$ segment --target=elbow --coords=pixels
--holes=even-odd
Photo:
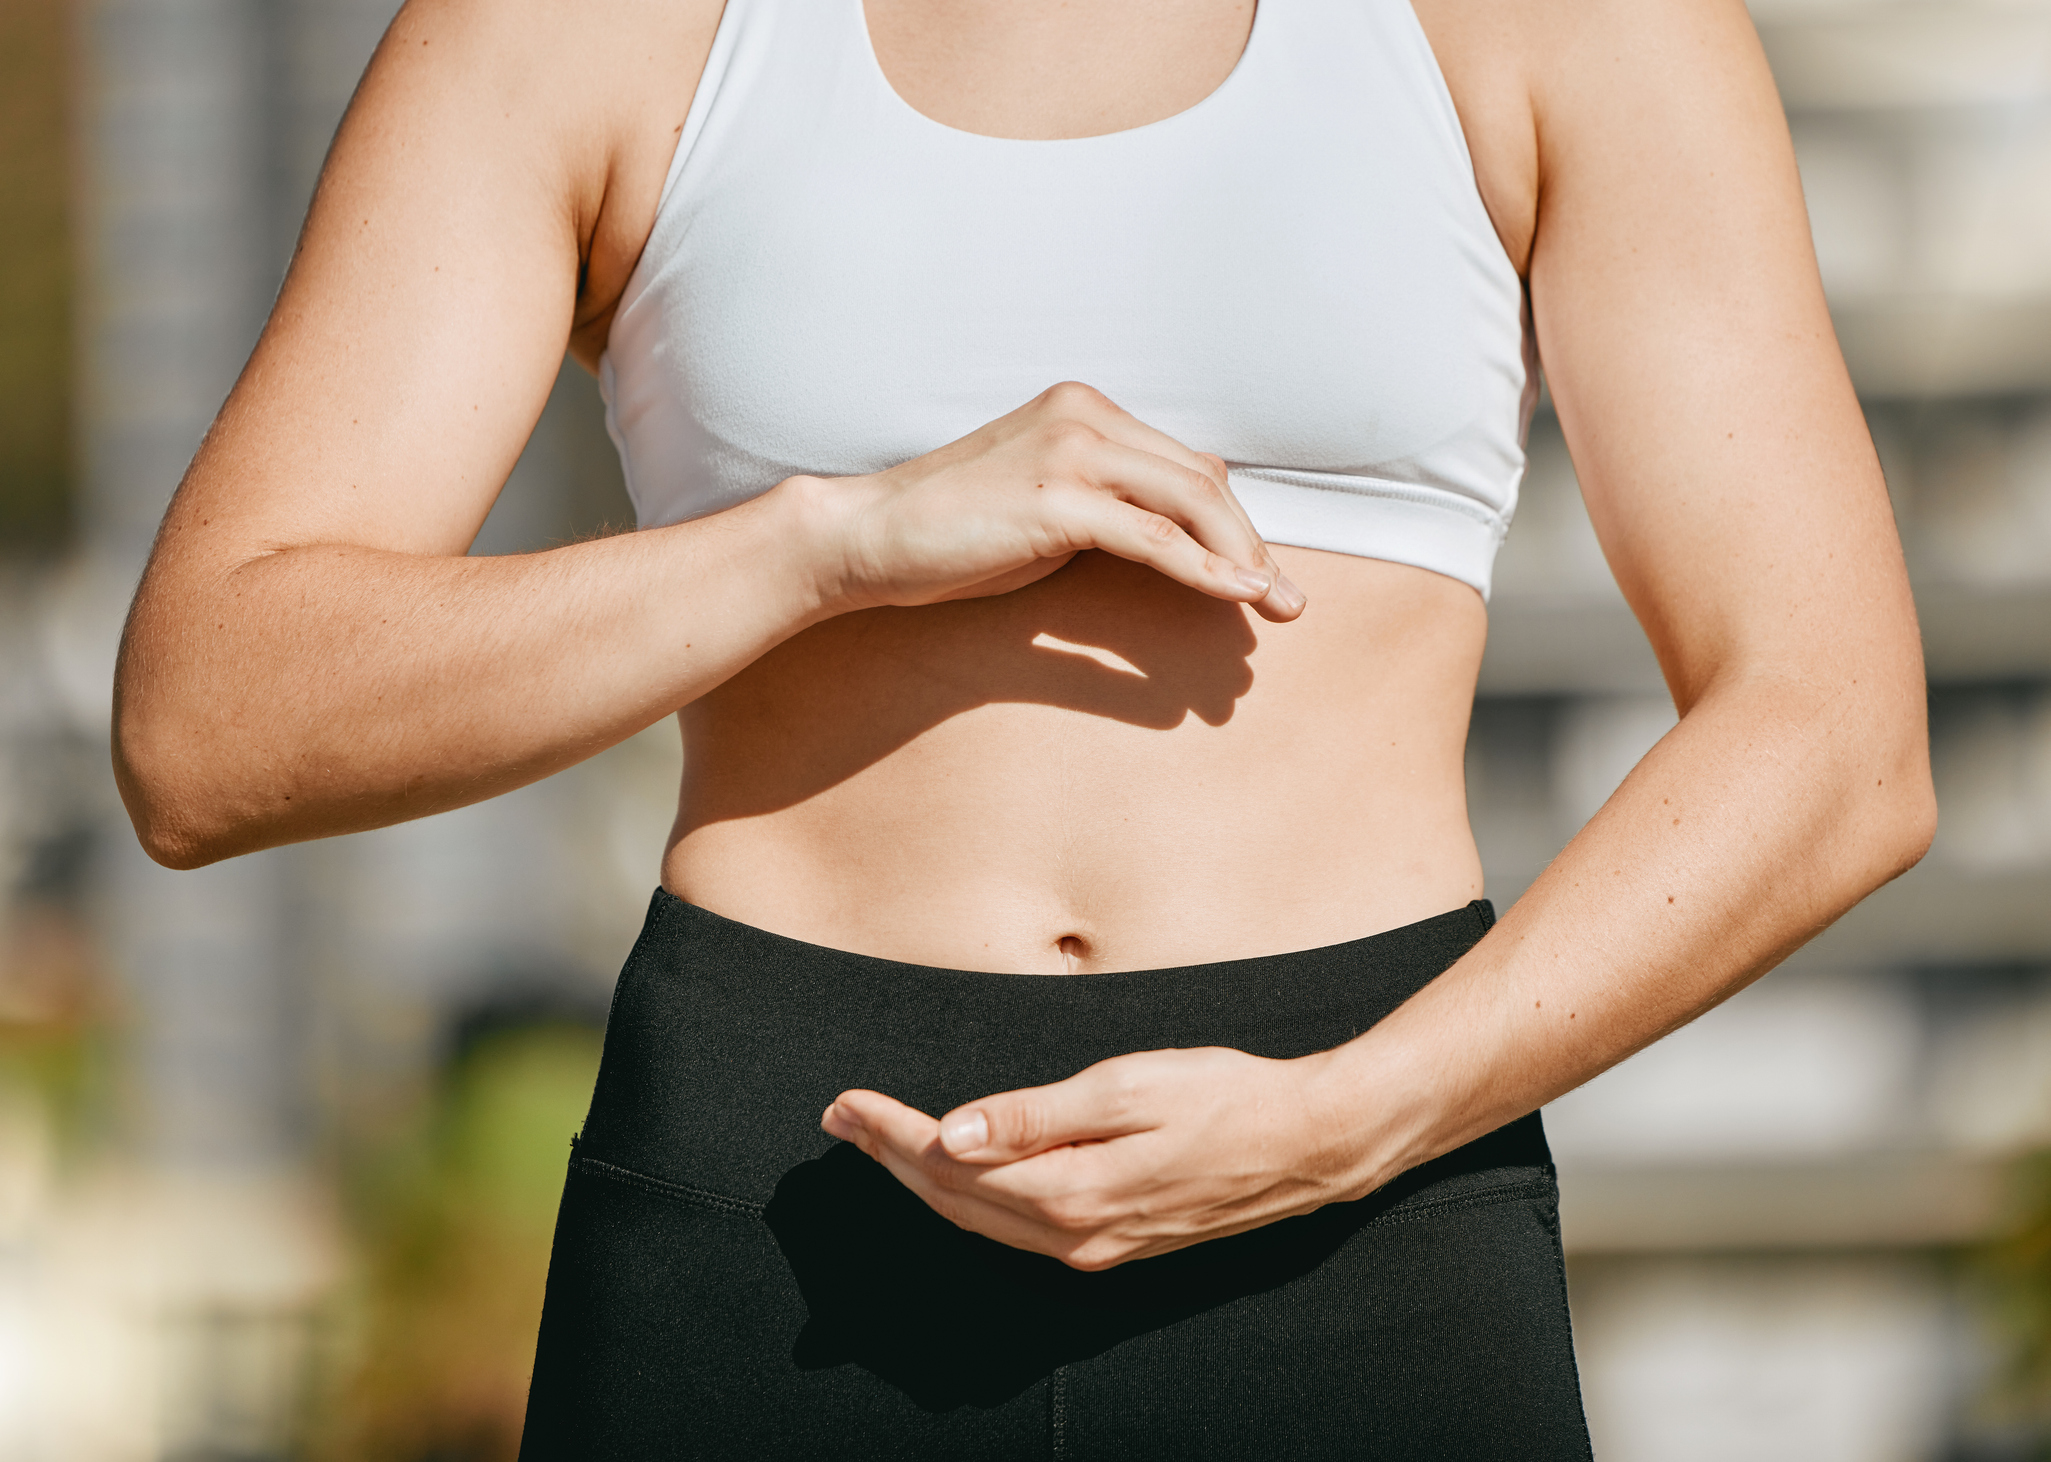
[[[1896,876],[1914,867],[1929,852],[1938,826],[1938,808],[1933,784],[1926,763],[1915,786],[1901,797],[1897,815],[1899,825]]]
[[[167,868],[184,871],[201,868],[227,855],[216,843],[177,810],[180,802],[162,778],[139,769],[134,760],[116,752],[114,777],[140,847],[153,861]]]
[[[210,847],[202,840],[191,835],[185,830],[137,817],[131,808],[131,818],[140,844],[147,855],[160,866],[177,871],[193,871],[220,860],[225,854]]]
[[[178,871],[193,870],[279,842],[265,804],[264,747],[248,733],[249,714],[232,696],[233,683],[216,664],[193,654],[177,632],[149,610],[152,569],[138,595],[116,659],[111,711],[110,744],[114,781],[141,848],[156,864]]]
[[[1915,867],[1930,850],[1938,826],[1938,806],[1931,765],[1926,689],[1920,659],[1912,642],[1892,659],[1863,667],[1850,686],[1856,693],[1834,697],[1828,719],[1828,749],[1819,767],[1817,810],[1823,813],[1819,851],[1847,907]]]
[[[1889,876],[1897,876],[1914,867],[1930,850],[1938,827],[1939,811],[1930,753],[1926,696],[1919,673],[1911,694],[1915,705],[1910,720],[1911,732],[1894,763],[1892,776],[1880,775],[1878,791],[1892,791],[1892,818],[1896,831],[1896,864]]]
[[[113,772],[118,790],[141,848],[153,861],[167,868],[184,871],[206,866],[243,849],[229,846],[224,827],[208,827],[206,818],[194,814],[210,800],[192,786],[194,771],[174,749],[176,738],[151,725],[148,718],[124,713],[117,700],[112,739]]]
[[[1861,855],[1858,861],[1866,865],[1868,888],[1860,890],[1860,896],[1909,871],[1929,852],[1938,824],[1938,808],[1926,747],[1920,743],[1888,772],[1874,775],[1863,799],[1863,814],[1853,819]]]

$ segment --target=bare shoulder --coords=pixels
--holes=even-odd
[[[544,0],[574,13],[583,29],[575,80],[589,104],[604,104],[607,151],[602,184],[585,243],[571,350],[585,364],[594,368],[618,300],[650,234],[663,183],[710,52],[726,0],[603,0],[595,6]]]
[[[571,339],[602,339],[603,326],[646,237],[669,156],[719,18],[720,0],[409,0],[388,29],[348,109],[326,162],[294,260],[256,349],[175,498],[152,574],[187,556],[230,562],[271,548],[311,541],[348,542],[406,552],[460,553],[468,546],[538,416]]]
[[[559,200],[576,246],[577,294],[571,341],[579,354],[595,361],[611,311],[648,235],[663,178],[723,11],[724,0],[409,0],[395,19],[370,68],[340,144],[401,151],[428,127],[464,142],[451,155],[477,157],[486,169],[504,157]]]
[[[1532,82],[1544,69],[1533,6],[1521,0],[1413,0],[1414,9],[1437,59],[1465,132],[1480,194],[1509,257],[1521,275],[1527,270],[1536,226],[1538,173]]]
[[[1412,0],[1459,112],[1474,161],[1479,188],[1510,256],[1521,272],[1527,272],[1546,195],[1573,173],[1599,173],[1633,150],[1650,157],[1691,126],[1709,128],[1735,116],[1751,124],[1738,136],[1697,133],[1697,140],[1713,147],[1771,147],[1781,122],[1770,76],[1743,0]]]

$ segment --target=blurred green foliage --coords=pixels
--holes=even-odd
[[[92,1140],[105,1134],[113,1085],[112,1045],[106,1028],[79,1024],[26,1024],[0,1019],[0,1107],[30,1115],[56,1139],[54,1156],[60,1161],[74,1161],[91,1150]]]
[[[595,1078],[602,1038],[590,1027],[564,1022],[501,1029],[476,1038],[452,1060],[432,1098],[410,1125],[353,1162],[348,1186],[362,1263],[341,1364],[314,1421],[313,1457],[369,1462],[511,1462],[517,1452],[555,1214],[563,1183],[570,1136],[581,1123]]]
[[[72,263],[68,228],[70,161],[67,135],[70,65],[69,15],[64,0],[0,0],[0,383],[0,552],[46,551],[60,544],[69,527]]]
[[[54,1147],[49,1155],[61,1165],[82,1161],[102,1151],[113,1126],[117,1080],[115,1013],[104,996],[95,952],[73,911],[41,899],[16,897],[0,919],[0,1108],[46,1132]]]
[[[2003,1363],[1985,1403],[1991,1416],[2017,1437],[2033,1436],[2037,1441],[2027,1455],[2051,1462],[2051,1153],[2034,1153],[2019,1160],[2012,1171],[2014,1219],[2002,1234],[1966,1252],[1966,1271],[1992,1317]]]

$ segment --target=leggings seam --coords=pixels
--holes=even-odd
[[[660,1178],[575,1152],[574,1143],[570,1166],[573,1171],[608,1180],[681,1203],[734,1216],[761,1218],[766,1210],[763,1204]],[[1546,1195],[1549,1185],[1544,1179],[1502,1185],[1475,1192],[1440,1199],[1408,1202],[1370,1220],[1370,1226],[1381,1226],[1423,1218],[1445,1212],[1492,1205]]]
[[[1572,1330],[1571,1307],[1564,1258],[1564,1248],[1556,1207],[1550,1224],[1556,1283],[1561,1313],[1571,1336]],[[1577,1354],[1571,1344],[1568,1353],[1569,1371],[1573,1378],[1576,1402],[1581,1411],[1583,1422],[1584,1446],[1583,1457],[1593,1460],[1592,1441],[1587,1438],[1585,1402],[1582,1397]]]
[[[764,1214],[766,1205],[655,1177],[574,1152],[570,1162],[572,1172],[604,1179],[673,1201],[727,1215],[760,1219]]]
[[[1546,1196],[1551,1188],[1546,1179],[1497,1186],[1471,1193],[1399,1205],[1371,1220],[1369,1226],[1384,1226],[1460,1209],[1490,1206],[1530,1198]]]

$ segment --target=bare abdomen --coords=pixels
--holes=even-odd
[[[1300,621],[1277,626],[1104,553],[1087,553],[1041,583],[999,598],[845,615],[794,638],[685,711],[686,779],[662,881],[681,897],[734,919],[822,945],[934,966],[1026,972],[1149,968],[1252,956],[1339,942],[1428,917],[1480,895],[1480,872],[1465,814],[1461,753],[1486,621],[1472,589],[1421,569],[1306,550],[1274,550],[1311,599]]]

